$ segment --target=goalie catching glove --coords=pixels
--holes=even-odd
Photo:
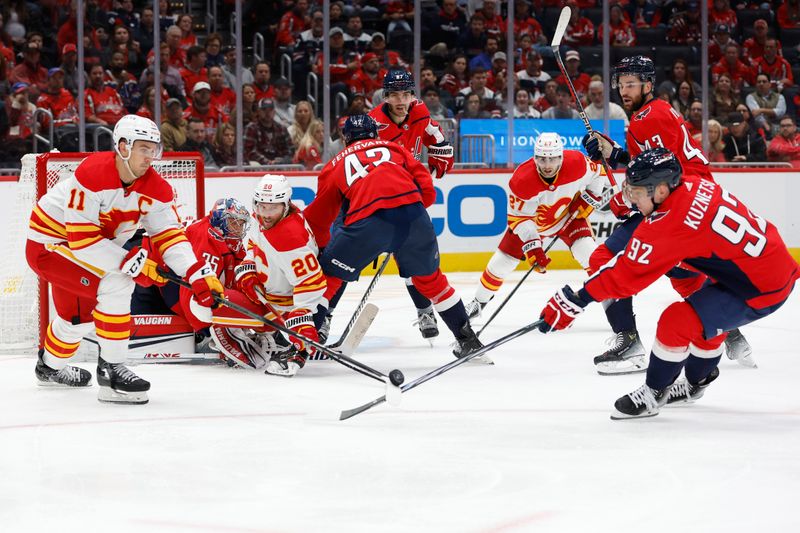
[[[164,286],[168,281],[158,273],[157,263],[149,258],[147,250],[137,246],[130,250],[122,260],[120,267],[122,273],[132,277],[135,282],[144,287],[148,287],[153,285]]]
[[[187,281],[190,283],[194,298],[198,304],[204,307],[213,307],[215,304],[213,294],[224,295],[224,288],[211,267],[206,261],[198,261],[187,270],[186,275]]]
[[[576,294],[569,286],[565,286],[554,294],[540,314],[540,318],[544,321],[539,325],[539,329],[542,333],[546,333],[556,330],[562,330],[570,327],[577,316],[583,312],[585,307],[592,301],[590,296],[584,290],[585,298]]]
[[[254,261],[244,261],[234,268],[236,287],[243,293],[253,302],[259,304],[264,304],[265,302],[261,295],[266,292],[263,284],[259,282]]]
[[[452,146],[443,142],[436,145],[432,145],[428,147],[428,161],[429,169],[433,177],[440,180],[454,166],[454,150]]]
[[[547,265],[552,261],[548,258],[542,247],[542,240],[538,238],[523,244],[522,250],[529,265],[535,270],[540,273],[545,273]]]
[[[609,165],[613,168],[618,164],[627,164],[630,159],[629,154],[618,144],[608,137],[597,131],[593,131],[583,136],[582,143],[590,159],[596,162],[601,161],[604,157]]]

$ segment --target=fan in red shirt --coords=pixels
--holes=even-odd
[[[739,59],[739,48],[735,43],[730,43],[725,48],[724,55],[720,61],[713,66],[711,70],[712,76],[712,83],[716,84],[718,76],[723,73],[728,74],[732,81],[735,90],[738,94],[745,84],[753,85],[752,69]]]
[[[487,36],[495,37],[499,39],[506,34],[506,22],[497,9],[497,0],[484,0],[483,5],[476,13],[481,13],[485,20],[484,28]]]
[[[779,133],[770,141],[767,152],[770,161],[789,162],[794,168],[800,168],[800,135],[797,131],[796,121],[793,117],[786,115],[780,119],[779,128]]]
[[[780,91],[782,88],[792,86],[794,83],[793,74],[791,66],[786,59],[777,55],[777,41],[771,38],[766,40],[764,47],[764,52],[762,56],[755,59],[752,64],[754,78],[759,74],[767,74],[773,83],[773,87]]]
[[[778,7],[776,15],[778,26],[783,29],[789,29],[800,28],[800,2],[797,0],[788,0]]]
[[[708,13],[708,20],[711,27],[721,24],[727,25],[727,26],[731,31],[735,31],[738,24],[738,19],[735,11],[731,8],[728,0],[714,0],[712,8]]]
[[[71,93],[63,87],[64,83],[64,73],[60,68],[54,67],[48,71],[48,81],[46,90],[40,94],[39,98],[36,103],[39,108],[47,109],[52,113],[55,127],[63,126],[69,124],[75,124],[78,120],[78,114],[74,99]],[[42,126],[46,128],[49,124],[50,118],[42,114]]]
[[[208,71],[205,66],[207,55],[204,49],[199,46],[191,46],[187,53],[186,65],[178,70],[183,80],[185,89],[194,88],[198,82],[204,81],[208,81]],[[192,95],[188,95],[190,101]]]
[[[367,99],[371,101],[375,91],[382,88],[385,75],[386,76],[387,70],[381,67],[379,60],[376,54],[368,52],[361,59],[362,67],[351,78],[348,84],[352,92],[364,94]]]
[[[119,94],[112,88],[104,82],[105,72],[102,65],[97,64],[92,66],[89,77],[90,85],[86,89],[84,102],[85,114],[87,122],[103,125],[114,125],[126,114],[126,110]]]
[[[610,36],[610,44],[613,46],[634,46],[636,43],[635,32],[632,24],[624,18],[622,8],[617,4],[611,5],[610,18],[610,25],[611,29]],[[598,28],[597,33],[597,38],[598,42],[602,42],[604,33],[604,27],[601,23]]]
[[[294,47],[298,40],[300,33],[310,28],[310,20],[308,16],[308,0],[297,0],[293,8],[282,15],[279,22],[275,42],[275,47]]]
[[[228,116],[219,109],[211,106],[211,89],[209,83],[202,81],[196,84],[192,92],[193,96],[192,103],[184,112],[184,119],[196,118],[202,120],[206,128],[207,134],[207,138],[212,139],[218,126],[223,123],[228,121]]]
[[[764,49],[767,39],[771,38],[768,36],[769,28],[767,21],[763,19],[757,19],[753,25],[753,36],[745,40],[743,44],[742,59],[747,62],[754,60],[760,57],[764,54]],[[782,48],[780,42],[777,42],[778,55],[782,55]]]
[[[529,14],[529,7],[527,2],[521,2],[517,1],[515,5],[514,28],[515,39],[520,39],[522,35],[530,35],[534,44],[544,44],[545,39],[542,28],[539,22]]]
[[[342,132],[346,147],[325,166],[319,175],[317,196],[303,212],[320,247],[325,249],[319,260],[328,282],[327,296],[335,293],[344,281],[356,281],[364,268],[383,252],[393,252],[401,276],[411,279],[421,293],[432,300],[441,317],[455,336],[458,344],[453,353],[458,357],[464,357],[482,346],[469,324],[463,303],[440,269],[438,246],[432,222],[425,209],[435,201],[436,195],[429,171],[414,158],[408,150],[393,142],[378,139],[377,123],[368,115],[354,115],[347,118]],[[331,239],[330,227],[342,210],[344,218],[342,225]]]
[[[584,101],[591,78],[587,73],[580,72],[580,55],[578,51],[574,50],[570,50],[565,55],[565,64],[566,70],[579,97]],[[562,72],[555,80],[558,85],[567,85],[567,80]]]
[[[259,101],[263,98],[273,98],[274,94],[274,88],[270,82],[271,78],[271,69],[270,64],[264,61],[260,61],[255,64],[254,69],[254,79],[253,86],[256,93],[256,101]]]
[[[573,47],[584,46],[590,46],[594,44],[595,30],[594,25],[588,17],[581,16],[581,11],[573,6],[571,13],[569,24],[563,38],[563,43]]]
[[[225,85],[225,79],[223,70],[218,66],[213,66],[208,68],[208,80],[211,91],[211,99],[210,103],[211,107],[218,109],[226,115],[230,115],[235,107],[236,101],[236,93]]]

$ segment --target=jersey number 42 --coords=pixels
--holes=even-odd
[[[390,151],[384,147],[377,147],[363,151],[362,153],[351,154],[345,157],[344,163],[345,175],[348,186],[351,186],[358,179],[366,177],[371,170],[384,163],[390,161],[391,157]]]

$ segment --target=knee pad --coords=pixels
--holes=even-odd
[[[581,266],[581,267],[590,272],[594,272],[595,269],[591,267],[590,260],[595,248],[595,241],[589,237],[584,237],[575,241],[570,248],[570,250],[574,258]]]
[[[653,352],[662,359],[673,362],[677,356],[681,360],[686,358],[690,350],[690,345],[703,345],[707,342],[703,338],[703,324],[692,306],[684,301],[671,303],[662,313],[659,319],[656,334],[656,341],[653,348]]]
[[[485,269],[487,271],[496,279],[503,280],[514,271],[519,264],[520,260],[507,254],[501,250],[497,250],[490,259]]]

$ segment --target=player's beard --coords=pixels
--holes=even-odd
[[[629,117],[640,110],[647,100],[647,96],[644,92],[643,85],[640,89],[640,93],[636,99],[631,102],[630,107],[626,107],[623,100],[623,105]]]

